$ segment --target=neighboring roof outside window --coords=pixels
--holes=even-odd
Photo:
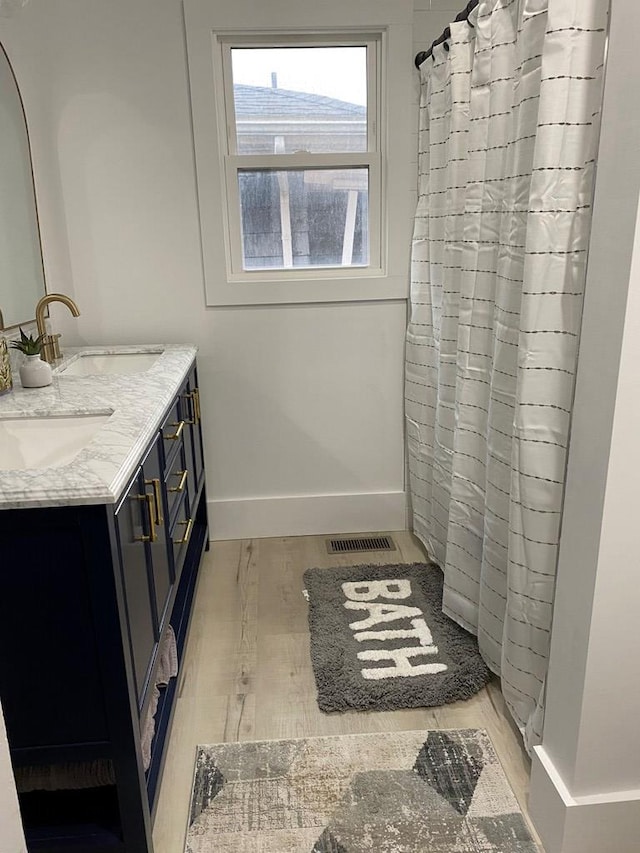
[[[271,87],[262,87],[243,84],[234,84],[234,96],[237,116],[260,115],[266,110],[279,115],[310,116],[324,115],[366,119],[366,107],[320,95]]]
[[[343,152],[364,151],[367,147],[367,107],[324,96],[272,87],[262,87],[235,83],[234,92],[238,153],[292,153],[296,151],[325,152]]]

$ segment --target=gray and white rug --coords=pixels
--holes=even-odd
[[[442,571],[434,564],[417,563],[408,565],[366,566],[306,570],[304,579],[309,601],[309,622],[311,638],[311,656],[318,694],[318,705],[322,711],[383,710],[440,705],[471,697],[490,680],[490,673],[479,652],[475,638],[442,613]]]
[[[531,836],[486,732],[479,730],[458,730],[374,734],[199,746],[185,853],[427,853],[539,853]]]

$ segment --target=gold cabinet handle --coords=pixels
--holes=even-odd
[[[136,495],[136,499],[144,501],[146,504],[148,512],[149,526],[149,536],[144,535],[137,537],[135,541],[148,542],[152,543],[156,542],[157,538],[155,519],[154,497],[152,494]]]
[[[184,469],[186,470],[176,472],[173,476],[180,476],[180,480],[178,486],[174,487],[171,487],[167,490],[170,492],[180,492],[184,491],[188,475],[188,469]]]
[[[176,440],[180,439],[183,430],[186,422],[182,420],[178,423],[173,423],[170,425],[176,427],[176,430],[174,434],[165,436],[165,440]]]
[[[145,480],[145,485],[152,485],[154,490],[155,516],[155,523],[158,525],[162,525],[164,521],[162,514],[162,498],[159,478],[152,478],[154,479]]]
[[[150,529],[149,542],[154,543],[157,539],[157,535],[156,531],[155,518],[156,517],[154,496],[151,494],[146,494],[145,496],[147,504],[149,520],[149,531]]]
[[[185,530],[182,538],[173,540],[174,544],[179,545],[187,543],[190,537],[192,531],[193,525],[193,518],[190,518],[186,521],[179,521],[178,524],[185,525]]]

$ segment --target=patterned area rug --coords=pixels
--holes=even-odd
[[[318,693],[318,706],[327,712],[352,709],[381,710],[440,705],[471,697],[487,683],[491,675],[480,655],[475,638],[442,613],[443,574],[436,564],[417,563],[408,565],[362,566],[306,570],[304,578],[309,600],[309,622],[311,638],[311,656]]]
[[[185,853],[428,853],[538,853],[488,737],[482,729],[361,735],[199,746]]]

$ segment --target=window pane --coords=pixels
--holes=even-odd
[[[241,154],[268,154],[304,151],[314,153],[367,151],[367,82],[366,47],[348,47],[238,48],[231,48],[234,99],[236,119],[237,152]]]
[[[242,231],[243,269],[334,266],[363,266],[369,264],[368,233],[368,169],[364,168],[314,170],[241,170],[238,175]]]

